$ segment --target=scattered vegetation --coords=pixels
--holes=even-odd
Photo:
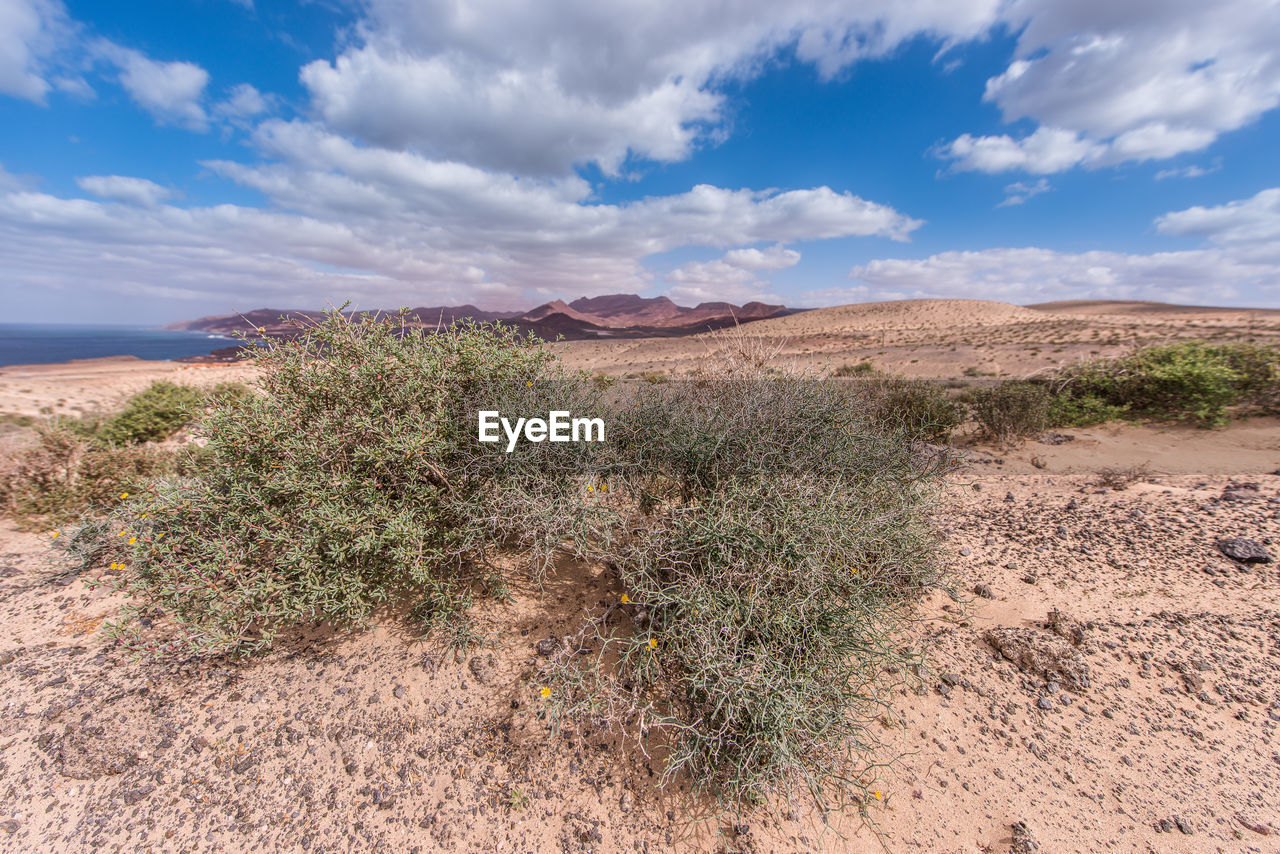
[[[834,376],[842,378],[851,377],[864,377],[873,376],[882,372],[869,360],[865,360],[857,363],[842,365],[834,371]]]
[[[1049,423],[1050,393],[1043,385],[1024,381],[1006,380],[993,387],[971,389],[966,395],[972,412],[984,435],[991,440],[1004,444],[1036,435],[1043,431]]]
[[[1185,421],[1208,427],[1221,426],[1227,422],[1230,408],[1242,406],[1264,411],[1276,411],[1280,402],[1280,353],[1276,348],[1253,344],[1214,344],[1198,341],[1185,341],[1172,344],[1151,346],[1117,358],[1094,360],[1064,371],[1058,383],[1059,389],[1054,411],[1057,423],[1077,426],[1118,417],[1122,414],[1155,419]]]
[[[129,400],[121,411],[105,419],[91,433],[99,443],[112,446],[123,446],[163,440],[172,435],[191,421],[205,402],[206,395],[201,389],[165,381],[157,381]]]

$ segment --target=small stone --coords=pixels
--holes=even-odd
[[[402,699],[406,693],[406,688],[402,685],[396,685],[393,691],[393,696],[397,699]]]
[[[982,598],[990,600],[995,599],[995,594],[992,588],[987,583],[979,583],[973,588],[973,592]]]
[[[538,642],[535,647],[538,654],[544,656],[548,656],[552,654],[556,648],[557,644],[556,640],[552,638],[546,638]]]
[[[1230,538],[1217,541],[1217,548],[1228,557],[1242,563],[1272,563],[1272,557],[1263,545],[1257,541],[1245,538]]]
[[[1052,700],[1047,696],[1041,696],[1037,702],[1038,708],[1048,711],[1053,709],[1054,705]]]

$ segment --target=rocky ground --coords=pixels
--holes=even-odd
[[[537,689],[538,642],[563,636],[620,594],[592,567],[563,566],[544,590],[519,590],[513,602],[482,607],[489,644],[458,659],[406,636],[393,614],[363,635],[305,633],[256,661],[140,664],[123,660],[96,629],[119,603],[51,564],[47,536],[0,529],[0,851],[795,851],[997,851],[1280,851],[1280,571],[1275,564],[1231,559],[1219,541],[1237,537],[1280,558],[1280,475],[1151,475],[1102,487],[1096,474],[1025,474],[985,458],[957,475],[938,519],[955,579],[955,597],[936,592],[924,603],[914,642],[928,650],[929,667],[892,691],[893,707],[879,721],[879,801],[823,819],[786,802],[743,816],[722,815],[676,786],[656,788],[657,766],[625,738],[551,731]]]

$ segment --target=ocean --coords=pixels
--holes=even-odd
[[[235,340],[201,332],[176,331],[144,327],[104,325],[0,323],[0,366],[19,364],[44,364],[79,359],[126,355],[151,360],[167,360],[181,357],[207,354],[216,349],[235,346]]]

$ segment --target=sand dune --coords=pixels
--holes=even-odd
[[[1040,323],[1050,319],[1044,312],[996,301],[956,299],[919,299],[855,304],[813,310],[790,316],[755,322],[750,328],[752,334],[773,335],[811,334],[816,332],[841,333],[864,331],[922,329],[947,329],[961,327],[1005,325],[1015,323]]]

